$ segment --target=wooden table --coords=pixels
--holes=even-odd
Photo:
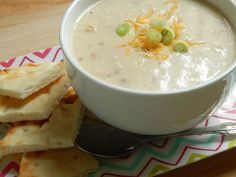
[[[22,55],[31,52],[35,50],[47,48],[53,46],[58,45],[58,36],[60,20],[64,12],[72,0],[0,0],[0,60],[6,59],[10,57]],[[236,177],[236,148],[228,151],[193,164],[170,172],[159,176],[161,177],[232,177]]]

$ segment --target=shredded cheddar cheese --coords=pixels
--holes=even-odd
[[[170,19],[178,8],[179,2],[179,0],[168,0],[170,1],[166,1],[164,4],[164,5],[168,5],[171,4],[172,6],[166,11],[165,12],[165,13],[161,15],[161,19],[162,18]]]
[[[149,24],[150,22],[150,17],[152,17],[155,13],[154,9],[150,9],[152,10],[149,10],[147,14],[143,16],[138,17],[135,21],[137,22],[135,23],[142,24]]]
[[[185,41],[188,45],[193,46],[204,45],[206,43],[204,42],[199,42],[195,41],[185,40]]]
[[[128,19],[126,20],[125,21],[125,22],[130,23],[132,26],[133,24],[133,26],[136,32],[137,31],[140,29],[140,25],[132,20]]]
[[[175,32],[176,38],[179,38],[181,34],[182,30],[186,27],[181,23],[180,24],[179,20],[174,20],[171,25],[171,26]]]
[[[124,44],[119,45],[119,47],[124,48],[126,56],[129,56],[131,53],[131,48],[141,51],[144,55],[146,57],[155,60],[163,61],[168,59],[170,57],[165,53],[163,52],[166,47],[172,54],[173,50],[173,42],[179,39],[181,35],[182,31],[185,27],[180,17],[177,17],[171,18],[177,10],[179,5],[179,0],[167,0],[163,5],[168,9],[163,13],[161,15],[161,13],[154,10],[155,9],[150,9],[145,15],[141,16],[140,16],[133,20],[131,18],[124,21],[132,25],[134,30],[134,36],[130,36],[132,37]],[[156,18],[154,17],[161,19],[170,21],[169,22],[170,28],[174,31],[175,35],[172,36],[175,36],[171,39],[170,43],[165,43],[165,45],[164,45],[162,40],[159,44],[150,43],[147,39],[147,34],[148,30],[153,29],[154,29],[162,33],[163,29],[163,28],[152,27],[151,23],[152,19],[150,18]],[[204,42],[197,42],[186,40],[185,41],[189,46],[193,46],[205,44]]]

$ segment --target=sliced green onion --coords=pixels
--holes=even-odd
[[[183,53],[187,53],[189,50],[189,46],[185,41],[177,40],[179,41],[175,41],[173,45],[173,50],[176,52]]]
[[[163,35],[162,42],[166,45],[167,45],[171,43],[175,38],[175,33],[173,29],[169,28],[165,28],[162,32],[162,37]]]
[[[129,24],[128,23],[124,23],[120,25],[116,28],[116,32],[119,36],[123,37],[128,34],[131,28]]]
[[[147,41],[151,43],[152,45],[156,45],[160,43],[162,39],[162,34],[158,31],[154,29],[149,29],[146,33],[146,37]]]
[[[155,19],[151,19],[151,24],[150,24],[152,28],[153,28],[157,29],[161,31],[165,28],[169,27],[169,21],[165,19],[159,18],[153,18]]]

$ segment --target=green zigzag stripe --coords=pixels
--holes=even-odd
[[[164,153],[164,154],[152,149],[148,147],[144,147],[141,149],[139,153],[130,165],[124,164],[115,164],[108,160],[100,160],[101,166],[107,168],[114,169],[112,170],[127,171],[134,171],[138,166],[140,162],[142,162],[145,156],[145,154],[149,154],[158,158],[165,159],[169,159],[175,155],[177,151],[181,144],[182,143],[184,142],[188,144],[195,145],[203,144],[205,145],[210,144],[215,141],[216,141],[218,136],[216,135],[212,135],[205,141],[200,141],[189,139],[184,137],[180,137],[176,138],[174,144],[173,142],[172,148],[168,151],[170,152]]]
[[[196,161],[196,159],[203,159],[209,156],[205,155],[206,154],[193,154],[195,153],[191,154],[187,161],[187,164],[190,164]]]
[[[228,148],[232,148],[236,146],[236,140],[231,140],[228,145]]]
[[[158,174],[166,172],[171,170],[171,169],[161,165],[158,165],[154,167],[149,174],[148,177],[153,177],[157,175]]]

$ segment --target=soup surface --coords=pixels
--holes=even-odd
[[[107,82],[124,87],[141,90],[162,92],[163,91],[177,90],[195,85],[213,78],[219,75],[233,63],[235,47],[235,40],[233,31],[223,15],[210,5],[196,0],[174,0],[170,1],[160,0],[102,0],[87,10],[85,14],[79,18],[74,30],[72,42],[74,54],[77,58],[81,66],[91,74]],[[165,18],[173,29],[175,33],[176,39],[185,41],[188,47],[188,51],[183,53],[173,51],[173,42],[167,45],[158,44],[157,48],[145,48],[143,44],[138,41],[143,39],[141,33],[149,28],[153,18]],[[130,31],[123,37],[118,35],[116,31],[117,26],[127,22],[130,26]]]

